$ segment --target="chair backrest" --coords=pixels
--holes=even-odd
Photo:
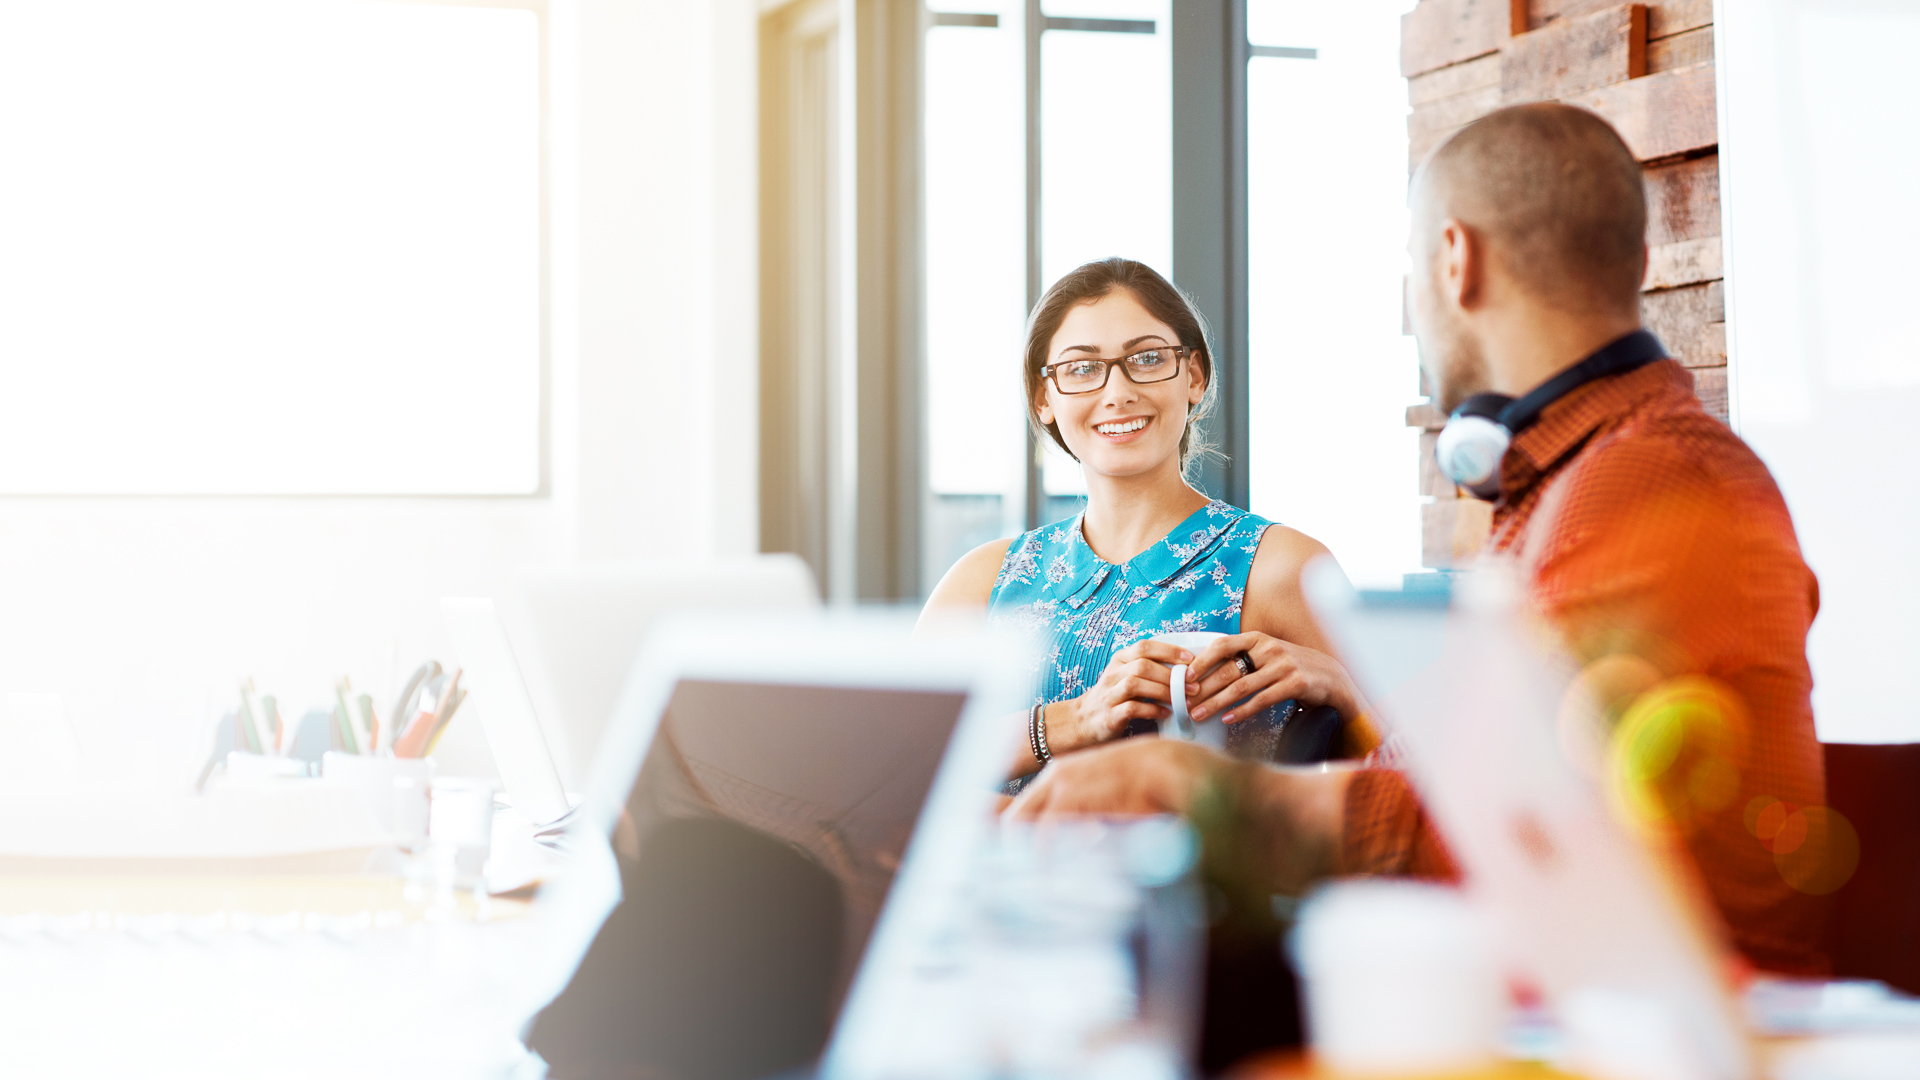
[[[1859,836],[1860,858],[1854,875],[1835,895],[1829,934],[1830,952],[1837,977],[1878,979],[1910,993],[1920,993],[1920,744],[1823,744],[1828,801],[1831,807],[1851,822]]]

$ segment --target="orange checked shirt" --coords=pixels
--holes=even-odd
[[[1786,504],[1766,468],[1744,443],[1698,405],[1688,371],[1669,359],[1581,386],[1545,409],[1536,423],[1516,435],[1505,459],[1488,550],[1514,557],[1528,573],[1533,604],[1559,629],[1616,726],[1644,721],[1661,702],[1692,704],[1663,718],[1685,717],[1678,753],[1655,764],[1649,799],[1665,827],[1684,844],[1736,947],[1757,966],[1784,973],[1823,973],[1821,893],[1837,885],[1822,868],[1820,836],[1781,827],[1786,815],[1824,802],[1822,760],[1813,725],[1805,640],[1819,600],[1815,578],[1802,559]],[[1347,872],[1454,877],[1453,864],[1400,773],[1376,767],[1357,774],[1347,796],[1341,867]]]

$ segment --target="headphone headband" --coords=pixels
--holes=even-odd
[[[1532,424],[1546,407],[1579,386],[1609,376],[1633,370],[1666,356],[1664,346],[1654,334],[1644,329],[1639,329],[1611,342],[1582,361],[1563,371],[1501,410],[1497,420],[1515,435]]]
[[[1475,496],[1490,501],[1498,499],[1500,487],[1499,465],[1514,436],[1534,423],[1545,408],[1578,387],[1606,377],[1630,371],[1667,356],[1664,347],[1653,333],[1642,328],[1615,340],[1515,401],[1497,393],[1477,394],[1458,405],[1439,436],[1435,447],[1436,459],[1444,473]]]

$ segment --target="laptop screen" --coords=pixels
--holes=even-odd
[[[967,698],[956,691],[682,680],[675,687],[613,832],[624,896],[587,955],[571,986],[537,1022],[532,1041],[550,1064],[645,1060],[652,1072],[688,1080],[756,1077],[806,1064],[819,1056],[860,962]]]

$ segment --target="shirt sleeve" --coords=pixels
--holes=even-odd
[[[1424,812],[1403,772],[1389,768],[1366,768],[1355,773],[1346,791],[1338,873],[1345,875],[1386,875],[1457,881],[1459,876],[1452,857]]]

